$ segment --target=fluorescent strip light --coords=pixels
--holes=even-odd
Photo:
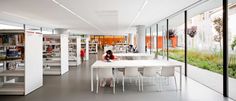
[[[12,16],[23,19],[29,20],[29,18],[27,17],[22,16],[8,12],[2,11],[2,13],[8,15]]]
[[[52,0],[53,2],[66,10],[81,20],[93,27],[99,31],[103,33],[105,32],[99,28],[85,19],[74,12],[60,3],[55,0]]]
[[[129,30],[131,26],[135,23],[137,19],[140,15],[144,9],[147,4],[148,4],[148,0],[145,0],[145,1],[139,10],[135,17],[129,25],[128,29],[126,30]]]

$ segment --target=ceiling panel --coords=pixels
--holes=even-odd
[[[139,25],[149,25],[162,19],[167,16],[197,1],[197,0],[55,0],[55,2],[52,0],[0,0],[0,20],[4,20],[36,25],[45,27],[60,28],[67,28],[75,31],[87,33],[108,33],[106,34],[113,33],[115,34],[133,32],[136,30],[132,26]],[[145,1],[148,3],[144,6]],[[139,12],[141,12],[139,16]],[[126,29],[130,28],[130,30]]]

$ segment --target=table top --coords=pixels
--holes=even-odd
[[[116,60],[109,62],[99,60],[95,62],[91,67],[92,68],[119,68],[134,67],[155,67],[170,66],[181,67],[182,65],[177,63],[163,60]]]
[[[114,55],[118,57],[125,56],[153,56],[151,54],[143,53],[114,53]]]

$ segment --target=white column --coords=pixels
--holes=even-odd
[[[86,45],[86,51],[85,54],[86,52],[85,59],[85,60],[89,60],[89,40],[90,38],[88,34],[86,37],[86,43],[85,41]]]
[[[130,39],[130,44],[133,45],[134,45],[134,33],[129,33]]]
[[[61,67],[61,75],[62,75],[67,72],[69,71],[69,53],[68,44],[68,40],[69,34],[67,29],[60,28],[56,28],[55,30],[55,34],[60,34],[60,51]]]
[[[77,53],[76,51],[77,55],[77,65],[80,65],[81,63],[80,53],[81,47],[81,36],[77,36],[76,40],[76,44],[77,50],[76,48]]]
[[[139,53],[145,53],[145,26],[143,25],[138,25],[137,27],[136,25],[137,31],[137,48]]]

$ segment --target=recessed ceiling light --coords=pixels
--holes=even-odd
[[[145,0],[141,7],[132,21],[129,25],[128,30],[127,28],[127,32],[131,27],[132,25],[133,27],[133,25],[136,21],[137,19],[140,15],[144,9],[147,4],[148,4],[148,0]]]

